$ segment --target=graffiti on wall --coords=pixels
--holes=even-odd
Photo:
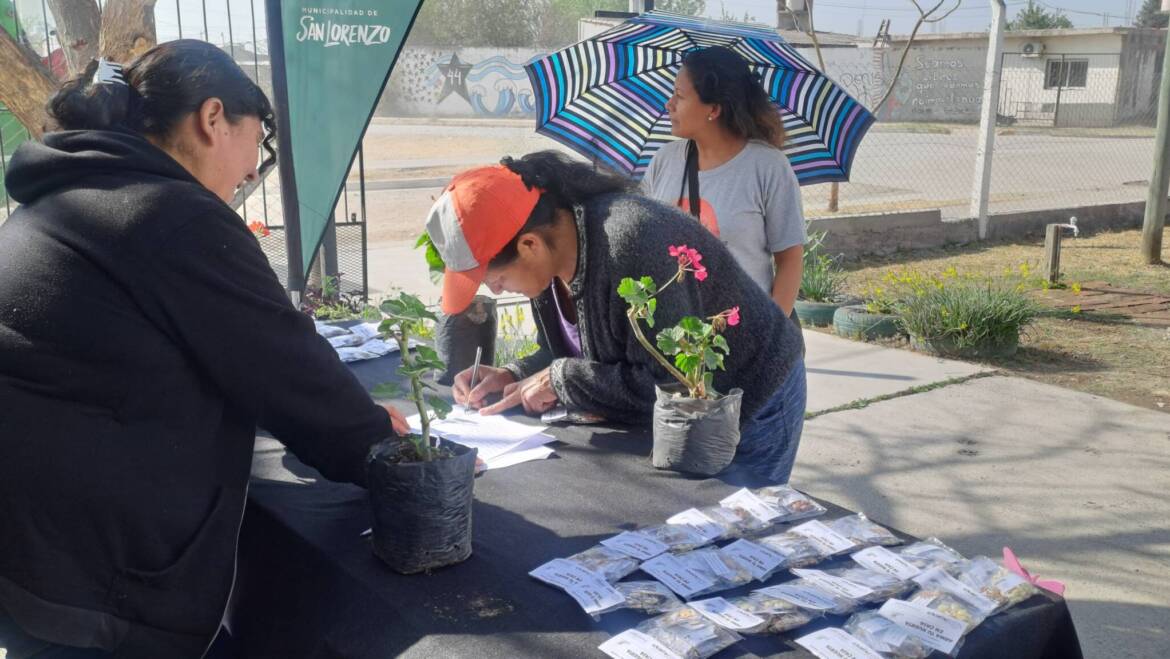
[[[417,48],[404,50],[389,86],[383,105],[390,111],[410,115],[434,115],[500,117],[527,117],[535,114],[533,94],[524,66],[545,54],[532,51],[479,49],[448,50]]]
[[[501,117],[531,117],[534,112],[534,97],[524,66],[545,54],[531,49],[455,48],[407,48],[403,50],[379,109],[381,114],[399,116]],[[981,105],[985,48],[916,46],[911,52],[891,94],[878,113],[880,121],[977,121]],[[861,47],[825,49],[823,54],[828,75],[865,106],[873,108],[884,93],[895,70],[900,50]],[[818,61],[812,49],[800,48],[799,52],[812,62]]]

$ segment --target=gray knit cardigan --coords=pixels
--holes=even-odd
[[[684,315],[708,317],[735,306],[740,307],[741,323],[723,332],[730,348],[723,371],[715,372],[714,387],[722,393],[737,387],[743,390],[741,422],[751,418],[781,385],[803,350],[799,328],[786,318],[767,294],[741,269],[721,241],[691,217],[668,206],[634,195],[605,193],[574,209],[578,236],[578,261],[575,275],[568,287],[576,306],[583,358],[571,357],[558,320],[551,286],[532,301],[540,351],[505,367],[520,379],[551,365],[551,382],[560,402],[570,408],[600,415],[611,421],[636,423],[649,421],[655,398],[655,385],[676,382],[637,341],[628,323],[625,303],[616,292],[622,278],[650,275],[660,287],[677,272],[677,260],[668,254],[668,246],[685,244],[700,251],[709,276],[701,283],[691,275],[659,295],[654,328],[642,327],[652,345],[658,329],[674,326]]]

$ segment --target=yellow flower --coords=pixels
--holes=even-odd
[[[1079,282],[1074,282],[1071,286],[1071,290],[1074,294],[1079,295],[1082,289]]]
[[[965,330],[968,328],[968,324],[965,322],[964,322],[960,324],[959,329],[961,330]]]
[[[1070,311],[1074,314],[1078,314],[1081,313],[1081,309],[1080,305],[1077,305],[1072,307]]]

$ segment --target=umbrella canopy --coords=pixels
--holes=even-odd
[[[787,136],[784,149],[801,185],[847,180],[854,153],[873,119],[868,110],[796,52],[773,31],[763,27],[688,17],[655,10],[628,20],[605,32],[526,65],[536,101],[537,132],[552,138],[590,158],[640,179],[654,154],[671,136],[666,104],[686,52],[715,45],[728,47],[747,59],[781,113]]]

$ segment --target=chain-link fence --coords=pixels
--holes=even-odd
[[[215,44],[228,53],[253,80],[272,98],[271,69],[268,53],[264,0],[161,0],[155,6],[155,20],[159,42],[180,38],[202,39]],[[366,218],[361,161],[357,158],[343,185],[333,216],[333,221],[313,269],[312,283],[320,287],[320,277],[331,277],[341,293],[366,298],[369,293],[366,260]],[[250,186],[233,205],[245,223],[262,222],[269,234],[261,238],[261,245],[282,282],[287,279],[287,261],[278,168],[272,168],[255,186]],[[69,73],[57,34],[55,17],[45,2],[20,2],[12,2],[13,22],[12,36],[34,53],[58,80],[67,80]],[[7,110],[0,106],[0,173],[6,173],[9,160],[16,147],[29,138],[28,132]],[[4,188],[4,204],[0,208],[0,222],[4,222],[14,205]],[[99,11],[105,3],[98,1]]]
[[[605,29],[608,23],[546,14],[532,18],[535,28],[524,32],[515,21],[484,14],[465,20],[444,12],[441,0],[427,0],[401,55],[334,212],[338,228],[337,271],[347,293],[359,282],[375,296],[400,287],[434,300],[438,294],[414,245],[431,203],[454,173],[471,166],[498,162],[502,156],[566,147],[534,133],[534,98],[524,65],[587,34]],[[1165,29],[1105,28],[1005,34],[989,203],[993,226],[996,214],[1144,201],[1152,166],[1154,125]],[[801,188],[807,217],[841,217],[937,209],[945,221],[971,217],[977,186],[976,157],[987,54],[986,34],[921,34],[899,66],[905,39],[855,39],[843,34],[823,38],[820,58],[805,34],[786,31],[785,35],[811,63],[823,60],[828,75],[875,112],[877,119],[855,155],[850,182]],[[271,79],[261,0],[210,0],[201,3],[160,0],[155,10],[161,36],[207,38],[227,49],[266,90]],[[278,236],[282,209],[277,173],[273,172],[249,195],[239,212],[247,221],[261,220]],[[44,16],[48,30],[27,30],[26,41],[49,60],[54,49],[50,16]],[[366,245],[349,257],[343,247],[354,240],[341,224],[365,223]],[[0,120],[0,147],[8,157],[24,131]],[[283,241],[270,237],[263,241],[277,272],[284,273]],[[624,8],[627,3],[598,0],[584,10]],[[567,19],[580,30],[552,29]]]

